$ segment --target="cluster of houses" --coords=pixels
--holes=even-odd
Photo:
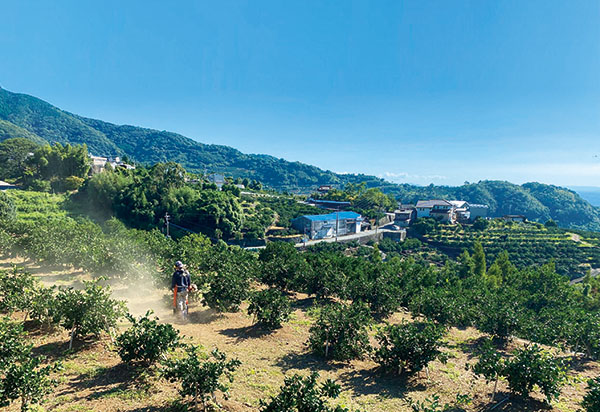
[[[127,169],[135,169],[135,166],[124,162],[122,160],[119,156],[108,157],[89,155],[91,162],[91,173],[94,174],[100,173],[104,171],[107,165],[109,165],[114,169],[120,168]]]
[[[474,222],[478,217],[487,218],[489,207],[486,205],[471,203],[464,201],[434,199],[418,201],[415,205],[399,205],[399,208],[392,213],[387,213],[385,217],[377,222],[378,226],[401,229],[410,226],[416,219],[430,217],[446,223],[452,224]],[[351,234],[355,234],[370,228],[370,223],[359,214],[348,210],[351,206],[350,202],[332,201],[309,198],[306,203],[335,212],[321,215],[304,215],[292,220],[292,226],[311,239],[322,239]],[[510,216],[513,221],[520,220],[521,216]]]
[[[395,224],[401,227],[407,227],[417,218],[431,217],[446,223],[466,223],[475,221],[478,217],[485,218],[488,216],[488,211],[489,207],[486,205],[470,203],[465,201],[435,199],[433,200],[420,200],[414,205],[402,205],[399,209],[394,212],[394,220]]]

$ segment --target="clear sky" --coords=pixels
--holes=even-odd
[[[518,183],[534,180],[562,185],[600,186],[600,0],[358,1],[148,1],[2,1],[0,8],[0,85],[9,90],[34,95],[71,112],[121,124],[131,124],[182,133],[201,142],[231,145],[245,152],[264,153],[312,164],[338,172],[362,172],[381,176],[397,182],[453,184],[484,179],[504,179]]]

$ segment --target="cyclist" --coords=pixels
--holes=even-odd
[[[175,263],[175,270],[173,274],[171,287],[174,293],[173,302],[173,311],[181,313],[183,318],[187,319],[188,307],[187,301],[188,299],[188,293],[191,288],[191,280],[190,275],[185,266],[180,260]]]

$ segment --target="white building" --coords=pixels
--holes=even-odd
[[[450,210],[454,208],[453,204],[445,200],[437,199],[435,200],[419,200],[415,206],[417,213],[418,218],[430,217],[432,211],[435,207],[437,211]]]

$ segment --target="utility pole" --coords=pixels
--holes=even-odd
[[[338,205],[336,212],[336,240],[334,241],[338,242],[339,223],[339,207]]]
[[[166,228],[166,237],[169,238],[170,238],[170,216],[167,211],[164,216]]]
[[[304,231],[303,229],[304,234],[303,237],[304,249],[306,249],[307,239],[307,229],[305,224],[304,226]]]

